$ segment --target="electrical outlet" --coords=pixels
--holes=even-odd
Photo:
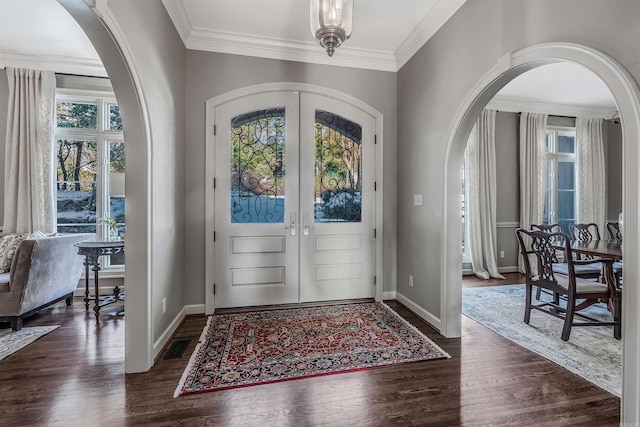
[[[504,251],[500,251],[500,258],[504,258]]]
[[[162,312],[163,314],[166,313],[166,298],[163,298],[162,301]]]
[[[413,287],[414,286],[414,282],[413,277],[412,275],[409,275],[409,280],[408,282],[410,287]]]

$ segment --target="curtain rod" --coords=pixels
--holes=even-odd
[[[572,119],[576,119],[578,117],[572,116],[566,116],[553,114],[549,114],[546,116],[551,117],[568,118]],[[519,116],[523,113],[521,112],[516,112],[515,114]]]
[[[93,78],[104,79],[109,79],[109,77],[89,75],[83,74],[63,73],[58,72],[54,72],[54,73],[57,77],[58,75],[62,76],[83,77]],[[1,69],[6,71],[7,67],[8,66],[6,66],[1,68]]]

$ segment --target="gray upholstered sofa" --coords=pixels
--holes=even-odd
[[[73,295],[82,273],[84,257],[77,254],[78,249],[74,245],[79,242],[90,239],[91,235],[85,234],[75,234],[33,239],[29,238],[22,241],[14,254],[9,273],[0,273],[0,321],[10,322],[13,330],[21,330],[23,319],[54,303],[66,299],[68,305],[72,305]]]

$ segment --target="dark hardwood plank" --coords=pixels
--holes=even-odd
[[[173,398],[174,391],[196,343],[194,339],[181,359],[161,359],[148,373],[124,375],[124,320],[117,305],[103,307],[100,326],[96,327],[92,311],[86,312],[78,299],[70,309],[58,304],[25,321],[25,326],[57,324],[61,327],[0,363],[0,426],[38,425],[159,425],[218,425],[225,426],[288,425],[295,426],[318,425],[550,425],[619,425],[620,400],[553,363],[505,339],[463,316],[463,339],[445,339],[403,306],[391,300],[387,303],[450,354],[452,359],[431,361]],[[198,338],[205,323],[205,315],[187,316],[174,338]]]

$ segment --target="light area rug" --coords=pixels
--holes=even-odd
[[[463,288],[462,313],[472,319],[514,342],[554,362],[616,396],[621,397],[621,374],[622,342],[613,338],[613,327],[604,326],[582,327],[573,327],[568,343],[560,339],[564,321],[533,309],[529,325],[524,323],[525,285],[512,285],[471,288]],[[608,311],[604,304],[597,304],[581,311],[597,319],[612,321],[612,316]],[[542,299],[551,301],[551,295],[543,294]]]
[[[0,330],[0,361],[30,344],[45,335],[59,327],[59,325],[53,326],[24,327],[18,331],[14,331],[10,329]]]
[[[447,358],[451,357],[423,334],[383,303],[361,303],[316,307],[296,308],[210,316],[174,396],[262,384],[329,374],[334,374],[405,363]]]

